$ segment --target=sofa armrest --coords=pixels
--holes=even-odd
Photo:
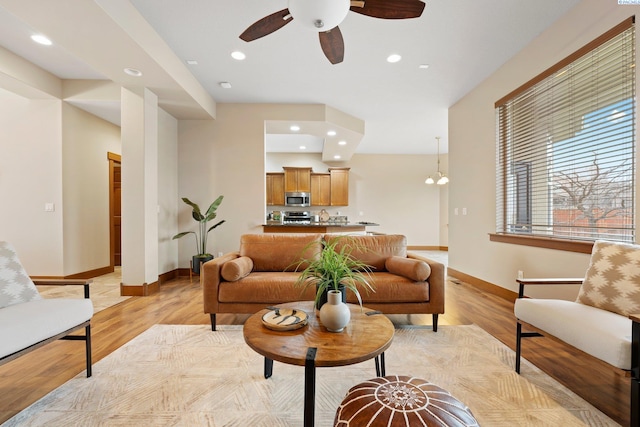
[[[446,268],[444,264],[428,258],[409,252],[407,254],[407,258],[415,259],[423,261],[427,263],[431,269],[431,272],[428,279],[429,287],[429,302],[434,308],[434,313],[444,313],[445,286],[446,278]]]
[[[578,285],[583,284],[584,278],[518,278],[516,280],[519,285],[519,289],[518,298],[524,298],[524,289],[525,285],[543,285],[547,286],[552,285]]]
[[[80,285],[84,287],[84,298],[90,298],[90,284],[94,281],[91,279],[32,279],[32,282],[37,286],[59,286]]]
[[[204,311],[206,313],[216,313],[218,308],[218,288],[220,283],[224,280],[221,275],[222,267],[226,262],[240,257],[239,252],[231,252],[202,264],[201,274],[200,279],[203,293]]]

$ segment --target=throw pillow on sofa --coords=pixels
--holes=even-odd
[[[385,261],[385,267],[388,272],[408,278],[417,281],[423,281],[427,280],[431,272],[430,266],[425,261],[397,256],[392,256]]]
[[[224,279],[231,282],[239,280],[247,276],[252,270],[254,265],[252,259],[245,256],[237,258],[224,263],[221,270],[221,274]]]

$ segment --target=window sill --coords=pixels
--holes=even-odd
[[[582,241],[559,239],[550,238],[535,236],[527,236],[511,234],[507,234],[489,233],[490,241],[504,243],[537,247],[572,252],[591,254],[594,241]]]

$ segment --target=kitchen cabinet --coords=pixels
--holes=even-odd
[[[266,173],[266,204],[272,206],[283,206],[285,203],[284,195],[285,179],[284,173]]]
[[[350,168],[329,168],[330,178],[330,198],[331,206],[348,206],[349,196],[349,172]]]
[[[285,188],[284,192],[311,192],[310,183],[311,172],[312,168],[308,167],[283,167],[284,171]]]
[[[330,173],[311,173],[310,179],[311,199],[311,206],[331,206],[331,177]]]

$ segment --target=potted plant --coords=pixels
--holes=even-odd
[[[207,229],[207,223],[217,217],[216,211],[225,196],[221,195],[212,203],[203,215],[198,204],[192,202],[187,198],[182,198],[183,202],[192,207],[192,218],[199,223],[198,228],[198,233],[191,231],[182,232],[175,235],[172,239],[178,239],[189,234],[194,234],[196,241],[196,254],[192,258],[192,270],[194,274],[200,274],[200,264],[213,259],[213,255],[207,252],[207,237],[209,232],[224,223],[227,220],[221,220],[214,225]]]
[[[362,301],[359,288],[363,289],[367,292],[375,290],[370,282],[371,278],[372,267],[350,255],[355,249],[364,250],[352,237],[345,235],[340,235],[322,241],[323,248],[318,257],[310,259],[302,259],[296,263],[296,272],[303,264],[307,266],[300,273],[295,285],[305,288],[314,285],[316,288],[315,305],[317,309],[321,309],[322,305],[327,302],[327,295],[329,291],[340,291],[342,302],[346,302],[346,290],[353,291],[362,307]]]

